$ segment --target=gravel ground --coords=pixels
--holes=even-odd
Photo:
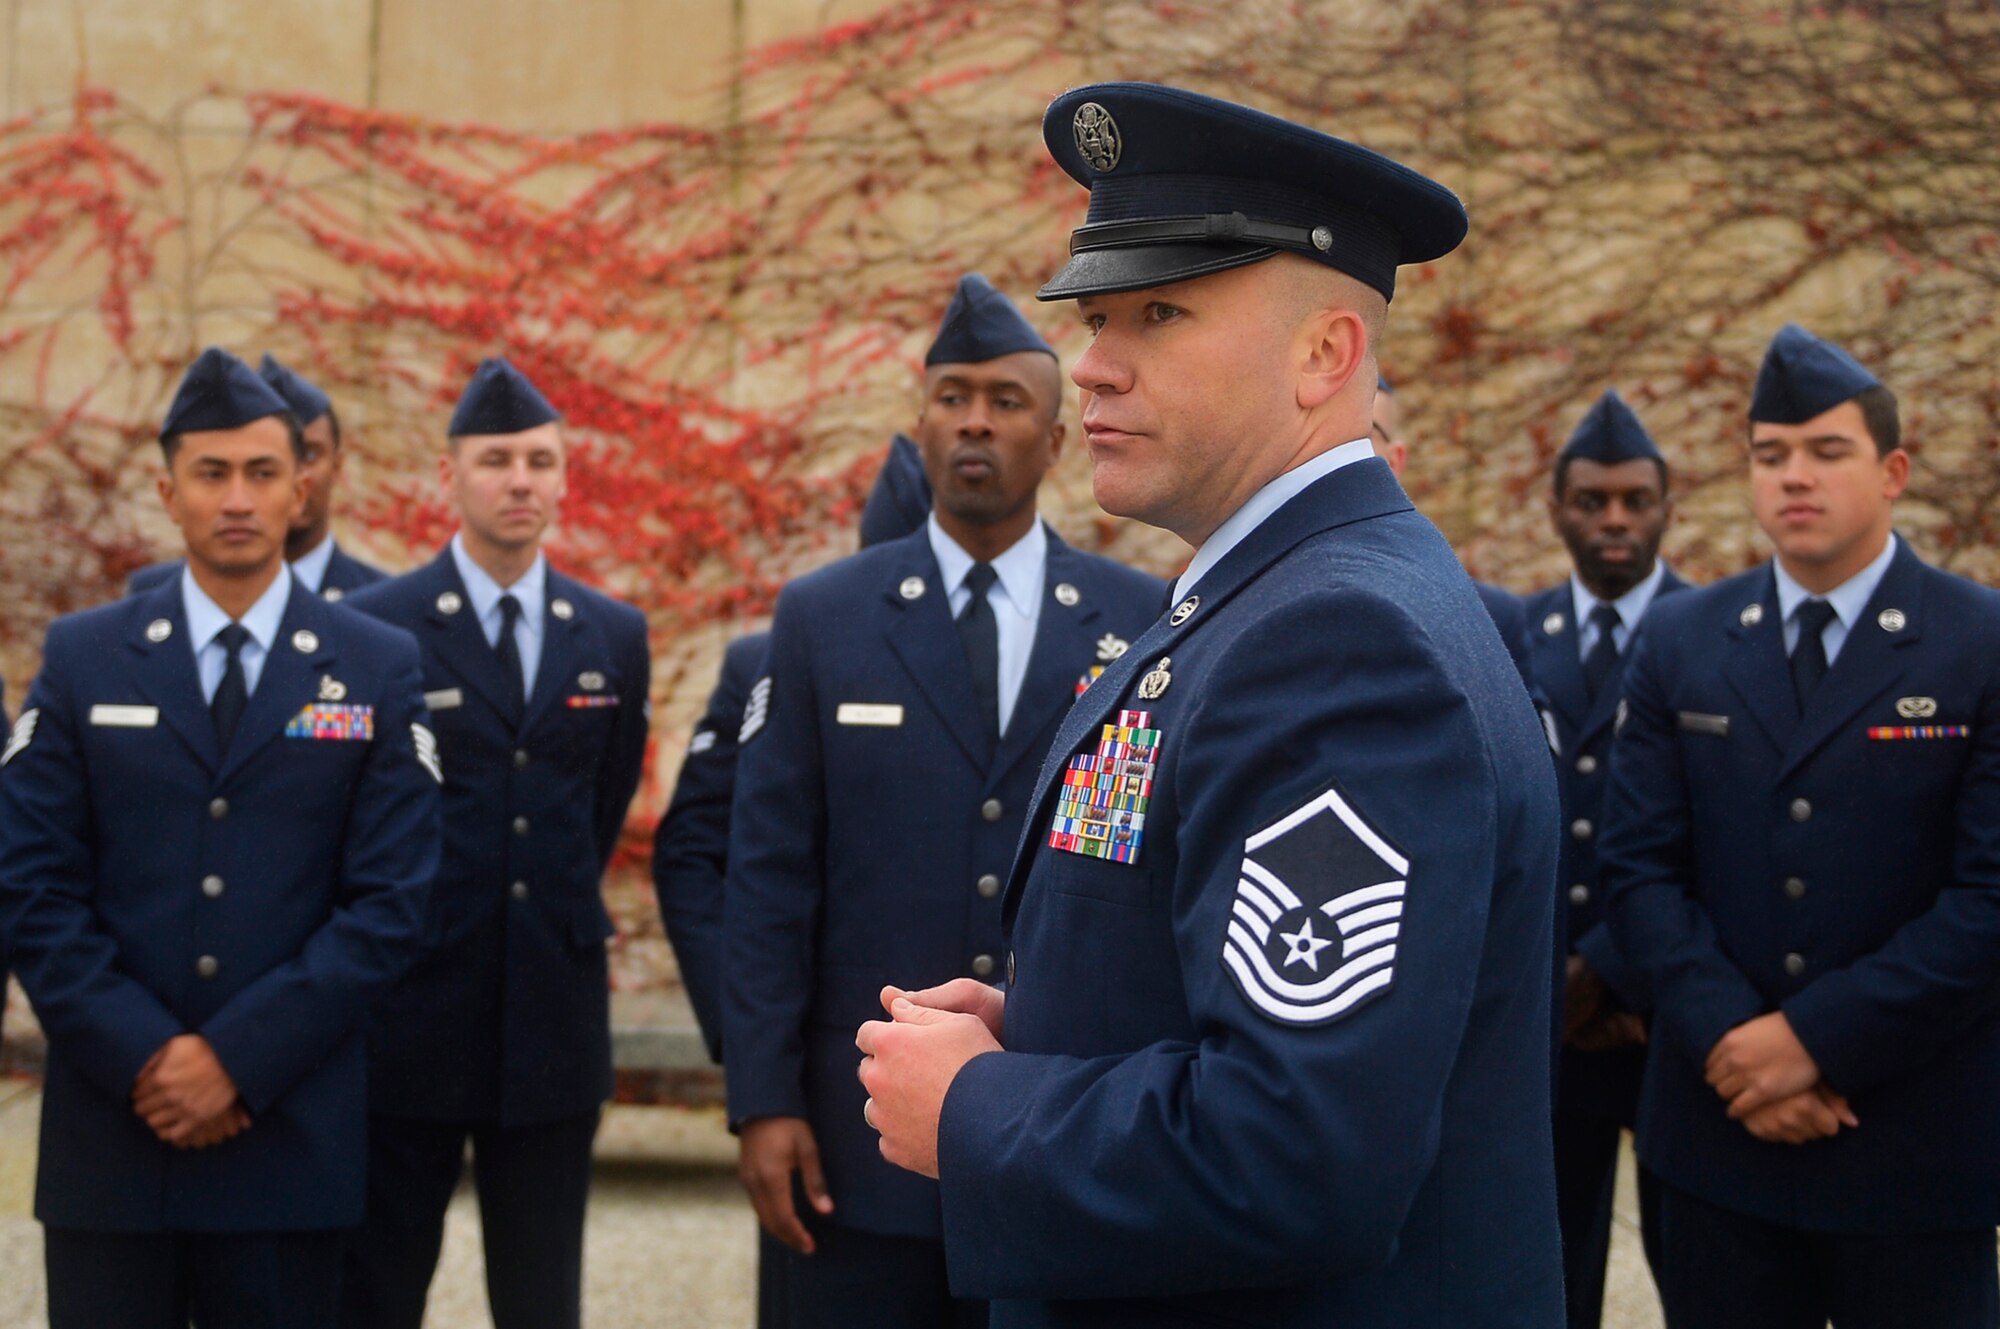
[[[613,1107],[599,1136],[597,1172],[586,1237],[586,1323],[594,1329],[747,1329],[753,1322],[754,1220],[733,1176],[734,1146],[717,1111],[656,1107]],[[0,1329],[45,1329],[40,1231],[30,1215],[39,1093],[31,1080],[0,1080]],[[426,1329],[479,1329],[487,1324],[476,1205],[464,1186],[450,1208],[442,1261],[432,1293]],[[1657,1329],[1661,1321],[1639,1249],[1628,1156],[1619,1194],[1605,1329]]]

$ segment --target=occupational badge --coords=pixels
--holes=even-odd
[[[1116,660],[1129,650],[1129,642],[1111,633],[1107,633],[1096,642],[1096,655],[1098,660],[1108,663]]]
[[[1409,870],[1409,859],[1362,818],[1335,787],[1330,789],[1254,834],[1246,842],[1231,921],[1223,945],[1222,960],[1246,998],[1264,1015],[1288,1025],[1321,1025],[1342,1018],[1391,989]]]
[[[1163,657],[1154,668],[1142,677],[1137,691],[1140,699],[1150,701],[1156,700],[1164,695],[1172,680],[1169,668],[1171,662],[1169,657]]]
[[[328,675],[321,678],[318,691],[318,699],[322,701],[335,702],[345,701],[348,690],[345,684]]]
[[[1162,735],[1152,727],[1150,712],[1121,710],[1115,723],[1103,724],[1097,748],[1072,755],[1059,790],[1047,842],[1053,849],[1129,864],[1138,863]]]

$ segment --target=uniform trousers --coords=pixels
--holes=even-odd
[[[1554,1122],[1557,1204],[1563,1249],[1567,1329],[1599,1329],[1606,1281],[1619,1147],[1624,1128],[1616,1119],[1558,1113]],[[1659,1201],[1660,1185],[1654,1174],[1642,1164],[1637,1167],[1637,1193],[1642,1241],[1649,1267],[1658,1268]]]
[[[470,1140],[483,1237],[487,1292],[495,1329],[576,1329],[580,1325],[584,1219],[591,1174],[591,1147],[600,1116],[599,1112],[519,1127],[370,1117],[368,1220],[349,1240],[339,1320],[344,1329],[420,1329],[428,1290],[440,1254],[445,1214],[462,1169],[466,1142]]]
[[[1947,1232],[1880,1235],[1828,1234],[1782,1226],[1716,1206],[1664,1183],[1661,1201],[1661,1263],[1657,1268],[1668,1329],[1823,1329],[1830,1320],[1835,1329],[1991,1329],[2000,1324],[2000,1275],[1993,1227]]]
[[[98,1232],[50,1227],[44,1231],[49,1329],[186,1329],[191,1322],[199,1329],[333,1329],[345,1233],[337,1230],[239,1234]]]
[[[774,1287],[784,1302],[774,1317],[760,1311],[759,1324],[767,1329],[986,1329],[988,1303],[953,1298],[948,1287],[943,1242],[937,1239],[865,1232],[808,1215],[806,1219],[818,1249],[805,1256],[773,1242],[779,1267]]]

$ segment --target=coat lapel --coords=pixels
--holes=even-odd
[[[1075,683],[1097,659],[1093,626],[1100,614],[1088,593],[1079,586],[1082,559],[1050,531],[1041,606],[1026,672],[1007,727],[989,770],[989,779],[1001,779],[1022,759],[1038,748],[1038,739],[1051,718],[1073,704]],[[1054,594],[1058,585],[1068,585],[1080,591],[1074,605],[1064,605]]]
[[[1574,621],[1573,607],[1574,597],[1567,580],[1538,596],[1529,605],[1532,669],[1535,681],[1571,735],[1581,731],[1590,717],[1591,700],[1581,667],[1577,644],[1578,625]]]
[[[506,684],[497,653],[487,640],[447,547],[426,571],[430,601],[426,611],[427,630],[423,644],[437,656],[448,672],[473,690],[500,716],[512,720],[511,690]],[[439,605],[446,595],[454,597],[457,607],[448,612]]]
[[[1074,751],[1125,702],[1131,680],[1171,654],[1174,644],[1206,623],[1223,605],[1297,544],[1319,533],[1365,519],[1413,509],[1409,499],[1383,461],[1373,458],[1345,466],[1313,483],[1261,523],[1202,577],[1190,596],[1199,603],[1179,624],[1174,621],[1178,608],[1156,622],[1071,706],[1042,765],[1012,866],[1003,908],[1003,924],[1011,922],[1039,834],[1046,823],[1045,804]]]
[[[127,638],[137,656],[131,673],[138,689],[159,711],[162,718],[211,773],[217,770],[221,760],[211,712],[200,685],[195,654],[200,644],[190,641],[182,600],[179,570],[150,590],[134,597]],[[169,635],[158,643],[148,638],[148,627],[160,621],[169,625]]]
[[[528,703],[520,731],[526,733],[542,720],[571,690],[584,654],[583,636],[588,630],[582,614],[575,609],[582,600],[578,584],[550,569],[546,572],[541,657],[536,670],[535,690]],[[562,617],[553,608],[559,600],[571,606],[570,617]]]
[[[1923,562],[1901,541],[1897,553],[1857,622],[1850,628],[1838,655],[1811,697],[1785,751],[1778,779],[1784,779],[1814,752],[1831,740],[1855,715],[1899,680],[1911,657],[1904,652],[1921,640]],[[1789,685],[1789,663],[1784,674]]]
[[[1760,580],[1760,598],[1738,607],[1736,620],[1727,628],[1730,641],[1725,650],[1723,671],[1732,688],[1741,698],[1754,722],[1763,730],[1779,753],[1786,751],[1798,724],[1796,703],[1790,679],[1789,663],[1784,647],[1783,626],[1777,600],[1775,578],[1768,566]]]
[[[901,541],[903,557],[897,560],[883,594],[890,607],[885,633],[888,643],[935,713],[977,768],[985,771],[991,764],[993,745],[980,720],[980,710],[957,627],[952,620],[941,574],[923,529]],[[904,593],[904,586],[924,588],[914,600]]]
[[[294,580],[280,627],[267,653],[260,676],[223,759],[219,779],[225,781],[266,744],[277,738],[295,715],[317,697],[320,674],[331,666],[336,656],[324,603]]]

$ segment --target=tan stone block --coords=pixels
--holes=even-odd
[[[315,93],[360,105],[367,97],[370,0],[284,0],[279,4],[248,6],[237,0],[176,0],[171,5],[132,0],[16,0],[16,37],[24,57],[13,64],[16,81],[8,95],[15,113],[37,104],[67,100],[79,81],[112,89],[150,114],[161,115],[214,83],[238,90],[281,88]],[[233,114],[225,105],[197,108],[226,124]]]
[[[561,133],[657,120],[715,121],[723,105],[736,42],[730,5],[714,0],[661,4],[654,0],[405,0],[384,6],[378,104],[385,108],[452,121],[472,121],[509,129]]]

